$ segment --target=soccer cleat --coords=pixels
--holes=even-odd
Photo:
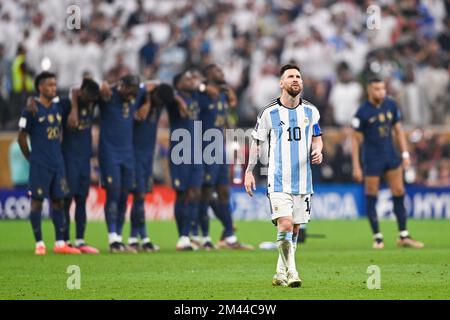
[[[287,274],[283,273],[277,273],[273,276],[272,281],[272,285],[275,286],[280,286],[287,287],[288,285],[288,281]]]
[[[406,238],[399,238],[397,241],[397,245],[400,247],[406,247],[417,248],[419,249],[424,247],[424,244],[421,242],[414,240],[413,239],[409,237],[404,237]]]
[[[142,244],[142,251],[147,252],[156,252],[160,250],[160,249],[158,245],[154,245],[152,242],[149,242]]]
[[[136,254],[138,253],[140,248],[139,247],[139,243],[136,242],[136,243],[127,244],[129,245],[126,247],[126,251],[130,253]]]
[[[124,244],[120,242],[115,242],[111,243],[109,247],[110,247],[110,253],[121,253],[126,251],[126,248]]]
[[[238,241],[236,241],[232,243],[228,243],[228,242],[224,240],[221,240],[217,243],[216,247],[220,249],[226,249],[245,250],[252,250],[255,248],[251,245],[241,243]]]
[[[56,254],[81,254],[81,251],[78,249],[70,246],[66,244],[62,245],[64,246],[54,246],[53,251]]]
[[[36,246],[35,249],[35,255],[45,255],[46,253],[46,247],[44,246],[38,245],[40,246]]]
[[[373,249],[383,249],[384,247],[384,243],[383,241],[375,240],[373,243]]]
[[[297,272],[288,272],[287,279],[287,286],[293,288],[301,287],[301,285],[302,283],[300,278],[299,277]]]
[[[216,248],[212,242],[211,241],[207,241],[203,244],[202,248],[206,250],[207,251],[215,250]]]
[[[190,239],[191,245],[192,247],[197,250],[202,247],[201,243],[198,239],[192,238]]]
[[[76,247],[76,248],[80,250],[82,252],[80,253],[91,254],[98,254],[100,253],[98,249],[95,248],[86,244],[82,244]]]

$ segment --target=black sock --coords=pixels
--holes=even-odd
[[[393,210],[395,215],[396,215],[398,227],[399,231],[406,231],[407,218],[406,211],[404,204],[404,195],[400,196],[394,196],[393,199],[394,206]]]
[[[123,192],[123,190],[120,194],[119,202],[118,203],[117,222],[116,231],[119,236],[121,236],[123,228],[125,221],[126,210],[128,197],[128,192]]]
[[[64,240],[67,241],[65,242],[70,241],[70,208],[72,200],[72,198],[66,198],[64,201],[64,211],[65,221],[64,236]]]
[[[36,242],[42,241],[41,221],[41,208],[38,209],[40,210],[35,211],[31,211],[30,215],[30,219],[34,236]]]
[[[52,218],[54,226],[55,232],[55,237],[56,241],[59,241],[64,240],[65,220],[63,209],[59,208],[55,209],[56,208],[52,208]]]
[[[376,211],[376,207],[377,197],[378,196],[366,195],[366,213],[368,217],[371,227],[373,234],[375,234],[379,233],[379,226],[378,219]]]
[[[75,198],[76,208],[75,212],[76,232],[76,239],[84,239],[84,235],[86,226],[86,219],[87,221],[86,212],[86,197],[84,196],[76,196]]]

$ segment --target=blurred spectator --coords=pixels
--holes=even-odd
[[[330,92],[329,103],[333,111],[334,122],[340,126],[349,126],[351,121],[359,106],[363,93],[362,85],[352,79],[352,75],[349,66],[344,62],[339,65],[337,70],[338,78],[338,82],[334,84]]]
[[[140,49],[139,53],[140,63],[140,68],[142,69],[148,66],[153,64],[159,48],[158,44],[154,42],[152,33],[148,33],[147,41],[144,46]]]
[[[0,42],[0,129],[2,129],[6,122],[10,119],[7,103],[8,98],[9,100],[10,76],[10,72],[11,68],[10,63],[6,57],[4,47]]]
[[[122,52],[120,52],[116,54],[116,62],[114,66],[107,72],[106,77],[106,81],[110,83],[114,83],[116,82],[122,77],[126,75],[131,73],[130,68],[124,64],[124,56]]]
[[[12,182],[15,187],[26,187],[28,183],[29,175],[29,164],[28,160],[24,157],[22,153],[19,145],[16,138],[9,146],[9,162]],[[28,139],[29,148],[30,148],[30,144]]]

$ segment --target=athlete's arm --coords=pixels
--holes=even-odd
[[[259,140],[253,138],[250,147],[249,154],[249,158],[248,165],[246,170],[244,182],[245,188],[247,193],[251,196],[253,195],[252,190],[256,192],[256,185],[255,180],[253,174],[253,170],[257,163],[259,156]]]
[[[361,167],[360,162],[359,151],[361,142],[362,143],[363,139],[363,135],[362,133],[355,130],[353,130],[352,137],[352,159],[353,177],[355,181],[360,182],[363,180],[363,176]]]
[[[18,138],[18,143],[23,154],[26,159],[29,160],[30,152],[27,139],[28,133],[24,131],[19,131]]]
[[[71,129],[74,129],[78,127],[78,120],[79,122],[78,115],[78,98],[80,93],[80,89],[78,88],[72,88],[71,91],[71,96],[70,101],[71,107],[69,115],[67,119],[67,127]]]
[[[102,82],[102,83],[100,87],[100,99],[104,101],[108,101],[110,100],[112,95],[111,86],[107,81]]]
[[[407,144],[404,132],[400,122],[396,122],[393,127],[395,138],[396,139],[400,149],[402,157],[402,162],[403,168],[407,168],[410,164],[410,156],[408,151]]]
[[[175,94],[174,98],[177,103],[178,109],[178,110],[182,118],[187,118],[188,116],[188,108],[186,102],[177,94]]]
[[[311,160],[311,164],[318,164],[322,163],[323,157],[322,153],[323,145],[322,137],[320,136],[313,136],[312,139],[312,145]]]
[[[227,97],[229,106],[232,108],[234,108],[237,106],[238,102],[238,100],[235,91],[228,85],[226,85],[225,88],[225,93]]]

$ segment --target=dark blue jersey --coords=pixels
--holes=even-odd
[[[113,87],[111,99],[108,101],[100,101],[99,105],[100,109],[100,142],[99,146],[100,152],[111,152],[115,154],[119,157],[133,151],[133,137],[134,115],[136,109],[136,105],[135,101],[127,102],[117,90],[117,89]]]
[[[68,99],[62,99],[61,104],[64,110],[63,119],[64,128],[63,133],[62,151],[65,156],[68,156],[72,159],[90,159],[92,152],[92,140],[91,129],[93,120],[95,104],[88,105],[79,98],[78,101],[78,116],[79,124],[76,129],[69,129],[66,127],[68,115],[70,114],[71,106],[71,101]]]
[[[198,93],[194,93],[190,96],[180,94],[179,96],[183,99],[187,106],[187,116],[182,116],[179,111],[178,105],[175,101],[173,105],[168,106],[168,110],[170,125],[171,135],[175,130],[180,129],[184,129],[189,132],[190,140],[189,142],[191,147],[191,163],[195,162],[194,161],[194,152],[196,152],[196,148],[195,139],[199,139],[200,142],[198,142],[199,148],[201,148],[201,132],[195,132],[195,121],[199,120],[200,113],[200,109],[198,101]],[[170,141],[170,150],[182,140],[180,137],[179,141]],[[199,149],[198,152],[202,152]]]
[[[152,158],[154,152],[156,140],[157,132],[157,125],[162,111],[162,107],[154,105],[152,105],[146,120],[142,121],[134,121],[134,132],[133,143],[135,155],[140,158]],[[142,85],[139,91],[138,96],[136,100],[135,107],[137,109],[143,105],[145,101],[146,93],[145,89]]]
[[[28,133],[30,137],[31,147],[30,162],[38,164],[51,170],[56,172],[64,169],[64,163],[61,148],[62,122],[63,110],[60,103],[59,98],[55,98],[50,106],[46,107],[36,99],[37,111],[34,116],[26,110],[22,111],[21,117],[19,121],[19,129]]]
[[[219,96],[215,99],[211,98],[208,94],[204,93],[200,93],[198,96],[198,100],[200,109],[200,119],[202,122],[203,133],[207,130],[212,128],[216,128],[222,131],[224,130],[226,123],[226,111],[228,108],[228,99],[225,93],[221,92]]]
[[[392,129],[395,123],[399,122],[401,117],[399,109],[396,104],[395,101],[390,98],[385,98],[379,107],[377,107],[367,101],[359,108],[352,121],[352,125],[354,129],[362,133],[364,137],[362,148],[364,158],[367,159],[379,158],[381,156],[387,156],[396,155],[392,135]]]

